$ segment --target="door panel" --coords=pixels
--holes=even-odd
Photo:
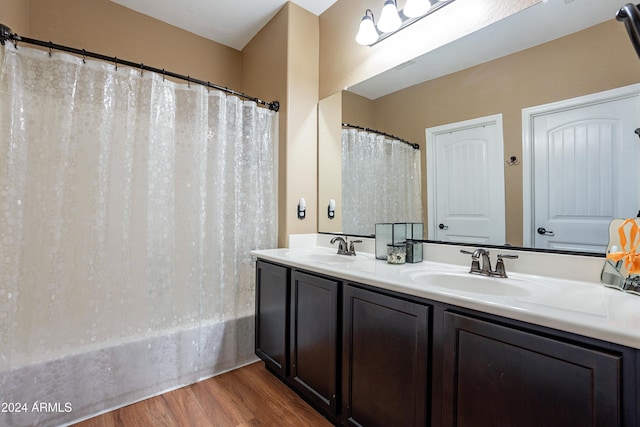
[[[385,427],[390,426],[425,426],[429,417],[428,409],[429,359],[429,323],[430,307],[346,285],[343,294],[343,374],[342,398],[343,424],[349,426]]]
[[[505,244],[504,175],[502,129],[501,118],[493,117],[441,126],[427,130],[428,151],[427,156],[429,203],[430,238],[445,241],[468,242],[478,244]],[[431,217],[435,223],[431,224]]]
[[[289,309],[288,304],[290,291],[289,270],[285,267],[272,264],[257,260],[256,267],[256,284],[255,349],[256,355],[262,359],[272,370],[282,377],[286,377],[288,373],[289,341]]]
[[[338,281],[316,276],[298,271],[294,271],[292,277],[291,320],[291,367],[290,372],[293,387],[308,398],[327,415],[335,416],[337,412],[337,399],[338,321]]]
[[[537,116],[533,119],[534,231],[534,246],[538,248],[599,252],[605,252],[609,237],[608,225],[614,217],[635,217],[640,207],[640,193],[634,183],[640,182],[640,173],[635,165],[640,155],[638,138],[634,133],[635,126],[639,121],[637,96],[567,109]],[[547,232],[537,232],[541,227]]]
[[[444,401],[449,403],[443,409],[443,427],[566,427],[571,426],[590,427],[613,427],[622,425],[620,406],[622,356],[565,342],[458,314],[447,312],[445,316],[444,335],[443,387]]]

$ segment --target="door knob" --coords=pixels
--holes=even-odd
[[[541,235],[552,236],[554,236],[554,232],[553,231],[549,231],[547,230],[543,227],[539,227],[537,230],[537,233]]]
[[[438,229],[444,230],[448,230],[448,226],[444,225],[445,224],[440,223],[438,227],[440,228]]]

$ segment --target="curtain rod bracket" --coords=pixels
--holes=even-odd
[[[6,41],[11,39],[12,37],[12,33],[10,28],[2,24],[0,24],[0,44],[4,46]]]

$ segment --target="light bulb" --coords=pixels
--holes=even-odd
[[[370,45],[376,42],[379,36],[374,24],[372,16],[365,14],[360,24],[359,30],[356,36],[356,42],[361,45]],[[367,12],[371,12],[368,9]]]
[[[404,15],[409,18],[415,18],[426,14],[431,7],[431,2],[428,0],[408,0],[403,10]]]
[[[379,30],[386,33],[395,31],[401,27],[402,23],[401,19],[398,13],[396,4],[394,0],[386,0],[382,9],[378,25]]]

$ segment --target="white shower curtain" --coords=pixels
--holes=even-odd
[[[172,83],[153,73],[92,61],[57,52],[50,53],[8,43],[4,48],[0,92],[0,402],[26,402],[29,413],[0,413],[0,425],[57,424],[125,403],[230,368],[254,356],[252,321],[240,323],[234,319],[251,318],[254,299],[254,265],[250,249],[276,247],[276,113],[246,101],[198,86]],[[60,402],[63,410],[36,413],[31,406],[35,402]]]
[[[381,135],[357,129],[342,129],[342,183],[343,217],[342,229],[346,233],[364,235],[375,234],[375,223],[394,222],[423,222],[420,174],[420,152],[404,142],[388,138]]]

